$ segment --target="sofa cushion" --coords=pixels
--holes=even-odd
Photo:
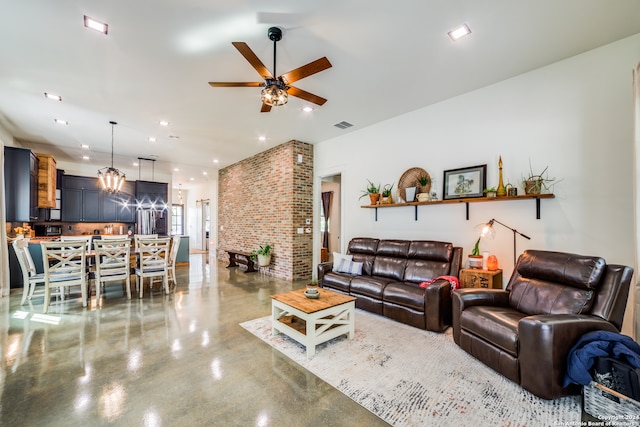
[[[508,307],[496,306],[475,306],[466,308],[460,316],[460,327],[474,335],[479,337],[495,346],[512,355],[517,357],[518,353],[518,321],[527,315]]]
[[[380,240],[377,247],[376,256],[383,256],[392,257],[407,258],[411,241],[403,240]]]
[[[362,254],[375,255],[378,245],[380,239],[368,238],[353,238],[349,243],[347,253],[352,254]]]
[[[599,257],[584,256],[566,253],[529,250],[522,254],[507,287],[510,292],[510,306],[529,315],[542,314],[579,314],[589,312],[593,303],[595,291],[600,283],[606,267],[605,260]]]
[[[517,310],[529,315],[544,314],[578,314],[585,313],[589,311],[593,302],[594,295],[594,291],[579,289],[574,287],[561,285],[535,279],[529,279],[522,278],[512,284],[509,300],[510,306]]]
[[[544,251],[528,250],[519,258],[517,271],[520,276],[527,278],[534,278],[546,281],[588,290],[597,288],[602,278],[606,268],[606,262],[602,257],[584,256],[566,253]]]
[[[363,264],[362,270],[362,274],[370,276],[373,274],[373,267],[375,256],[368,254],[361,254],[357,253],[353,255],[353,262],[359,262]]]
[[[349,255],[341,254],[337,252],[333,252],[333,266],[332,271],[337,272],[344,272],[344,268],[345,264],[347,264],[352,261],[352,255]]]
[[[436,277],[449,275],[450,268],[450,264],[445,262],[428,260],[414,259],[409,259],[406,264],[404,276],[404,281],[418,283],[430,280]]]
[[[342,273],[328,272],[324,274],[323,283],[323,287],[327,287],[331,288],[338,289],[348,294],[350,290],[350,283],[353,277],[353,276]]]
[[[420,287],[418,284],[406,282],[391,282],[385,286],[383,293],[383,301],[401,305],[399,306],[409,307],[421,312],[425,312],[425,289]]]
[[[338,272],[345,273],[353,275],[362,275],[363,263],[364,262],[358,262],[351,260],[351,261],[343,263],[341,263],[340,268],[339,266]]]
[[[392,280],[383,277],[369,276],[353,276],[350,285],[350,295],[364,295],[382,301],[383,290],[388,283],[392,282]]]
[[[416,240],[417,241],[412,241],[409,248],[408,257],[414,259],[419,259],[437,261],[448,264],[451,262],[453,251],[453,247],[452,243],[432,241]]]
[[[391,281],[403,281],[404,273],[407,262],[407,258],[399,258],[384,256],[376,256],[373,266],[372,275],[392,279]]]

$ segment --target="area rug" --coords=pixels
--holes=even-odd
[[[271,336],[271,321],[269,316],[241,323],[242,327],[281,352],[393,426],[532,426],[580,425],[580,399],[576,396],[548,401],[538,398],[489,368],[457,347],[450,332],[442,334],[425,331],[367,312],[356,310],[356,327],[354,339],[348,340],[345,335],[318,346],[314,357],[307,360],[305,347],[282,334]]]

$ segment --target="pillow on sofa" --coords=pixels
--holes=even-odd
[[[352,255],[348,255],[342,254],[335,252],[333,252],[333,266],[332,271],[335,272],[340,272],[344,269],[344,265],[345,265],[352,261],[353,256]]]
[[[342,263],[342,264],[339,268],[338,272],[351,274],[352,275],[362,275],[363,264],[365,264],[362,262],[348,261],[349,262]]]

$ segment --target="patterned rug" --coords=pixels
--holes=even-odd
[[[575,396],[549,401],[538,398],[489,368],[459,348],[453,341],[450,328],[445,335],[424,331],[357,309],[355,338],[349,341],[344,335],[316,347],[316,355],[308,361],[303,346],[283,335],[271,336],[270,316],[242,323],[242,327],[281,352],[393,426],[422,426],[427,425],[450,426],[537,426],[580,425],[580,397]]]

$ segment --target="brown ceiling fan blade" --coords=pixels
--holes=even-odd
[[[284,79],[285,83],[289,84],[324,70],[332,67],[332,65],[326,57],[323,57],[319,59],[298,68],[282,75],[281,77]]]
[[[209,82],[209,85],[213,87],[259,87],[264,86],[264,82]]]
[[[289,95],[294,96],[319,105],[322,105],[328,100],[318,96],[300,89],[292,86],[290,86],[287,91]]]
[[[232,44],[256,70],[264,79],[273,78],[272,74],[251,49],[246,43],[242,42],[232,42]]]
[[[262,112],[270,112],[272,107],[272,106],[267,104],[263,102],[262,104],[261,111]]]

